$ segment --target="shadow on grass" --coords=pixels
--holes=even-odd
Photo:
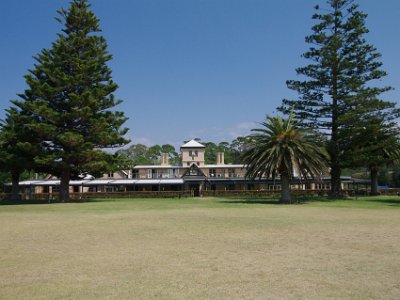
[[[400,196],[399,199],[372,199],[366,200],[371,202],[385,204],[389,206],[400,207]]]
[[[279,197],[269,197],[261,198],[263,197],[257,198],[251,197],[245,198],[247,197],[241,197],[239,198],[234,198],[219,200],[217,201],[221,203],[242,204],[255,204],[278,205],[287,205],[279,203]],[[339,198],[341,199],[332,198],[321,196],[309,196],[293,195],[292,198],[292,205],[309,203],[316,202],[326,202],[326,203],[345,200],[351,200],[347,199]]]
[[[325,196],[306,196],[298,195],[293,197],[292,205],[308,204],[317,203],[323,204],[324,203],[340,207],[344,206],[353,207],[396,207],[400,207],[400,197],[396,198],[374,197],[369,196],[359,197],[355,197],[333,198]],[[275,197],[262,197],[258,198],[254,197],[236,197],[238,198],[221,199],[216,201],[220,203],[235,204],[250,204],[273,205],[285,205],[279,203],[279,198]]]
[[[72,199],[66,202],[60,202],[62,201],[56,199],[48,200],[10,200],[6,199],[0,200],[0,206],[3,205],[46,205],[50,204],[69,203],[85,203],[98,202],[102,202],[113,201],[113,199],[105,199],[89,198],[87,199]]]
[[[232,198],[230,199],[218,200],[219,203],[236,204],[265,204],[274,205],[279,204],[279,199],[275,198]]]

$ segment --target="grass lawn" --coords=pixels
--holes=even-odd
[[[400,299],[400,197],[374,197],[335,201],[314,201],[292,206],[276,205],[272,199],[141,199],[107,200],[83,203],[20,205],[0,205],[0,299],[233,299]]]

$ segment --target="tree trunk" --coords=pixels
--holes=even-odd
[[[339,64],[338,53],[338,49],[334,49],[334,56],[332,66],[332,91],[332,118],[331,139],[329,145],[330,165],[331,169],[330,173],[331,177],[331,191],[330,196],[335,198],[342,196],[341,181],[340,177],[341,175],[341,171],[339,155],[340,151],[339,138],[339,102],[338,104],[339,96],[338,92],[339,88],[339,73],[338,68]],[[340,23],[339,18],[335,13],[335,20],[334,33],[336,36]],[[335,3],[335,12],[338,11],[338,3]]]
[[[330,163],[331,171],[330,169],[331,181],[331,190],[330,197],[342,197],[341,180],[340,178],[341,174],[341,169],[339,156],[340,150],[339,139],[338,114],[337,101],[336,96],[337,98],[336,92],[333,93],[332,126],[331,138],[328,149],[330,157]],[[334,92],[337,86],[334,83]]]
[[[18,171],[13,171],[11,172],[12,182],[12,187],[11,196],[11,200],[16,201],[20,200],[19,189],[19,184],[20,172]]]
[[[69,199],[69,190],[70,174],[69,170],[64,170],[61,175],[60,186],[59,198],[61,202],[67,202]]]
[[[290,186],[290,182],[289,175],[286,173],[282,173],[280,174],[281,178],[281,196],[280,203],[285,204],[290,204],[292,203],[291,199]]]
[[[330,166],[331,186],[330,197],[337,198],[342,196],[341,181],[341,169],[339,157],[340,148],[339,143],[338,134],[337,113],[334,108],[331,139],[329,143],[328,150],[330,157]],[[333,102],[336,103],[336,101]]]
[[[331,158],[331,169],[330,173],[331,177],[331,189],[330,196],[336,198],[342,197],[341,180],[340,176],[341,174],[341,169],[339,163],[339,161],[335,158]]]
[[[378,169],[373,167],[370,169],[371,185],[371,190],[370,195],[378,195],[380,194],[378,190]]]

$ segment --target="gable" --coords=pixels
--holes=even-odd
[[[184,173],[182,177],[206,177],[205,175],[196,164],[192,164]]]

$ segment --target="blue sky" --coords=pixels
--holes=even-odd
[[[109,51],[114,57],[110,64],[113,71],[113,78],[120,86],[115,96],[125,101],[116,108],[123,111],[129,118],[125,125],[130,129],[128,136],[135,143],[180,145],[183,140],[198,137],[205,141],[230,141],[237,136],[246,134],[269,114],[273,114],[283,98],[292,98],[297,96],[285,86],[286,79],[296,79],[295,68],[308,63],[301,56],[308,48],[303,38],[311,33],[313,5],[324,4],[324,0],[144,0],[92,0],[92,10],[100,18],[103,34],[109,43]],[[61,28],[54,19],[57,9],[68,6],[69,1],[59,0],[22,1],[2,0],[0,15],[0,75],[0,118],[4,118],[4,109],[10,106],[9,101],[26,88],[23,77],[35,61],[31,58],[43,48],[49,48]],[[367,26],[371,32],[365,38],[376,47],[382,55],[383,67],[389,74],[380,84],[393,86],[396,90],[386,94],[385,99],[396,101],[400,98],[400,70],[399,66],[400,44],[400,0],[358,0],[361,10],[368,14]]]

